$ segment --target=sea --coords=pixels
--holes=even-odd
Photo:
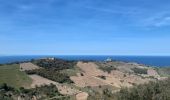
[[[103,61],[107,59],[107,58],[111,58],[112,60],[119,61],[129,62],[133,62],[146,65],[156,67],[170,67],[170,56],[122,56],[106,55],[101,55],[103,56],[97,55],[98,56],[90,55],[49,55],[51,56],[43,55],[28,55],[30,56],[26,55],[27,56],[23,55],[18,55],[20,56],[0,56],[0,64],[10,63],[22,61],[29,61],[33,59],[38,59],[48,57],[53,57],[66,60],[86,60],[99,61]]]

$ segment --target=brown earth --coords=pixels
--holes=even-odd
[[[150,76],[159,76],[159,75],[156,70],[155,70],[151,68],[150,67],[147,71],[147,74]]]
[[[79,74],[76,76],[69,77],[74,81],[75,85],[76,85],[80,87],[92,86],[109,85],[119,88],[124,87],[130,87],[134,85],[135,84],[142,84],[150,81],[148,80],[150,79],[143,79],[139,76],[138,75],[130,74],[123,72],[122,72],[119,70],[112,70],[111,73],[104,72],[101,70],[100,70],[98,65],[97,65],[93,62],[84,63],[82,62],[78,62],[77,64],[77,68],[78,67],[82,70],[83,76],[82,76]],[[105,76],[105,79],[102,79],[97,76]],[[121,66],[120,69],[121,69],[125,68]],[[126,66],[124,65],[126,64],[122,63],[123,66]],[[131,70],[126,68],[125,70]],[[128,64],[129,66],[131,65],[129,64]],[[132,68],[134,67],[132,66],[131,66]]]
[[[29,76],[33,81],[31,85],[31,88],[35,88],[37,86],[48,85],[52,84],[56,85],[56,86],[61,94],[64,94],[71,95],[79,93],[80,91],[73,89],[72,89],[69,87],[58,83],[50,80],[46,78],[44,78],[38,75],[29,75]]]
[[[36,69],[40,69],[40,67],[33,64],[29,62],[30,63],[21,63],[20,66],[20,70],[23,71],[32,70]]]
[[[37,86],[48,85],[52,84],[56,85],[56,86],[61,94],[66,95],[76,95],[76,99],[79,100],[87,100],[88,94],[86,92],[82,92],[78,90],[62,84],[58,83],[42,77],[38,75],[29,75],[29,76],[33,81],[31,85],[31,88],[35,88]]]
[[[76,98],[78,100],[87,100],[88,94],[86,92],[82,92],[78,94],[77,93]]]
[[[77,74],[76,76],[70,76],[70,78],[74,83],[77,86],[83,88],[88,86],[93,87],[104,86],[108,85],[109,86],[115,87],[115,91],[119,90],[122,87],[130,87],[137,84],[141,84],[146,83],[152,80],[150,77],[149,79],[148,76],[159,76],[159,74],[153,69],[142,65],[131,63],[115,62],[111,62],[99,64],[102,66],[116,66],[116,70],[112,70],[110,73],[106,72],[102,71],[104,70],[99,69],[100,65],[94,62],[85,62],[87,63],[82,62],[78,62],[77,65],[77,66],[80,70]],[[31,85],[31,88],[35,88],[35,86],[48,85],[52,83],[52,84],[56,85],[56,86],[61,94],[68,95],[76,95],[76,99],[79,100],[87,100],[88,94],[85,92],[80,91],[70,86],[61,84],[42,77],[37,75],[29,75],[29,76],[33,81]],[[19,65],[21,66],[22,71],[28,70],[39,69],[40,67],[33,65],[35,64],[29,63],[23,63]],[[138,75],[133,72],[132,68],[143,68],[148,69],[146,75],[142,75]],[[101,78],[102,75],[105,78]],[[144,76],[147,76],[147,79],[146,77]]]

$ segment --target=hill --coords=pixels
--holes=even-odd
[[[38,100],[42,100],[42,98],[47,99],[63,99],[63,96],[67,100],[126,100],[134,100],[132,99],[126,99],[128,98],[133,98],[134,94],[136,98],[140,100],[145,100],[146,98],[150,98],[149,96],[144,99],[140,99],[146,93],[150,94],[152,97],[156,98],[155,94],[161,97],[163,93],[164,94],[169,93],[168,88],[164,89],[165,87],[169,87],[169,82],[166,77],[170,75],[169,68],[157,68],[146,66],[141,64],[124,62],[118,61],[108,61],[110,62],[102,61],[67,61],[60,59],[41,59],[37,60],[33,60],[32,62],[28,62],[20,63],[20,68],[18,64],[4,65],[0,67],[1,71],[0,72],[1,77],[0,80],[2,80],[1,83],[8,83],[6,84],[15,88],[9,92],[15,97],[22,97],[23,99],[29,98],[31,92],[31,96]],[[8,95],[9,91],[0,91],[1,95]],[[42,91],[39,96],[39,91],[36,91],[36,94],[33,92],[38,89],[41,89]],[[19,94],[23,94],[27,97],[23,97]],[[29,89],[21,88],[23,87],[29,87]],[[15,94],[16,91],[19,91],[19,93]],[[159,100],[167,100],[165,99],[157,99]],[[15,90],[16,86],[19,89]],[[158,89],[159,93],[156,93]],[[52,89],[54,87],[55,91]],[[46,89],[49,87],[49,90]],[[2,87],[4,88],[4,84]],[[12,98],[15,100],[17,99]],[[47,93],[50,92],[50,94]]]

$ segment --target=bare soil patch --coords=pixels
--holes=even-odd
[[[155,70],[151,68],[147,70],[147,74],[150,76],[159,76],[159,75],[156,70]]]
[[[83,75],[85,76],[74,76],[70,77],[71,79],[72,80],[73,80],[76,86],[81,87],[93,86],[106,85],[108,84],[104,83],[101,79],[95,77],[89,76],[85,74]]]
[[[89,95],[85,92],[82,92],[76,95],[76,100],[87,100],[88,96]]]
[[[33,64],[29,62],[30,63],[21,63],[20,66],[20,70],[23,71],[32,70],[36,69],[40,69],[40,67]]]
[[[82,87],[93,86],[107,85],[109,84],[103,81],[103,80],[98,77],[99,76],[104,75],[102,74],[106,74],[105,73],[97,68],[98,66],[95,64],[91,62],[87,63],[79,62],[77,63],[77,67],[78,67],[82,70],[82,74],[84,75],[82,75],[79,73],[77,73],[77,76],[72,76],[71,77],[70,76],[71,80],[73,80],[76,86]]]
[[[110,85],[118,88],[125,87],[130,87],[136,84],[141,84],[145,83],[149,81],[149,79],[143,79],[139,76],[138,75],[130,74],[123,72],[122,72],[118,70],[112,70],[111,73],[103,72],[103,71],[99,69],[99,66],[92,62],[85,63],[81,62],[78,62],[77,64],[77,68],[78,67],[82,70],[83,76],[79,73],[77,76],[73,76],[72,75],[71,80],[73,80],[76,86],[83,87],[90,86],[94,87],[95,86]],[[104,79],[103,79],[97,76],[103,76],[106,78]],[[125,67],[126,67],[126,65],[122,65]],[[129,63],[128,66],[130,66]],[[121,68],[123,68],[122,66]]]
[[[31,85],[31,88],[35,88],[37,86],[47,85],[52,84],[56,85],[56,86],[61,94],[72,95],[79,93],[81,91],[79,91],[75,89],[73,89],[69,87],[58,83],[50,80],[42,77],[38,75],[29,75],[29,76],[33,81]]]

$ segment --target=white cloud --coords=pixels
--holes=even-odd
[[[166,16],[168,17],[160,18],[162,19],[157,22],[155,22],[155,26],[159,27],[164,26],[169,26],[170,24],[170,16]]]
[[[162,13],[155,15],[153,13],[152,17],[150,17],[144,20],[144,25],[146,26],[157,27],[170,26],[170,14],[168,13]]]
[[[98,11],[106,13],[115,14],[121,14],[128,15],[126,14],[130,15],[128,14],[134,14],[138,13],[138,12],[137,8],[130,7],[132,8],[128,7],[130,8],[119,6],[115,6],[111,8],[107,7],[98,7],[94,6],[96,7],[90,6],[86,6],[85,8]]]

